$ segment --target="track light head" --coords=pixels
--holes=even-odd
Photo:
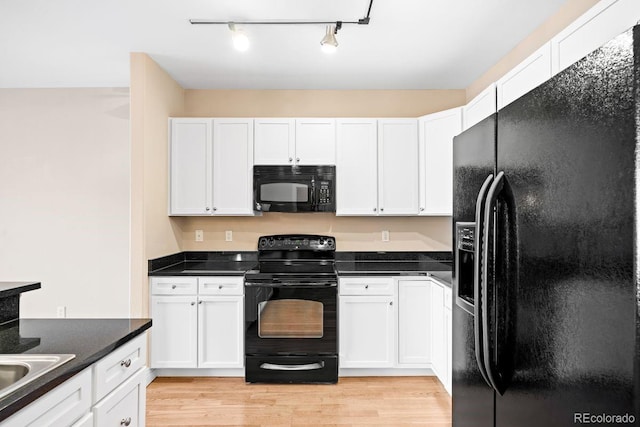
[[[249,39],[242,29],[236,28],[234,23],[229,23],[228,26],[232,33],[232,38],[233,44],[236,50],[243,52],[248,50],[250,45]]]
[[[326,28],[326,33],[320,43],[321,44],[321,48],[324,53],[333,53],[336,51],[338,44],[336,37],[337,31],[340,27],[338,25],[334,26],[335,25],[328,25]]]

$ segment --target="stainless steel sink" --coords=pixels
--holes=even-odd
[[[5,354],[0,354],[0,398],[1,398],[13,392],[59,366],[75,358],[75,354],[49,354],[45,355],[33,354],[9,355]]]

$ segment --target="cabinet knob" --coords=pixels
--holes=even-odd
[[[392,306],[393,305],[393,301],[391,301],[389,305]]]
[[[122,367],[129,368],[131,364],[131,359],[127,359],[126,361],[124,360],[120,362],[120,366]]]
[[[420,211],[424,211],[425,210],[422,206],[420,209]]]
[[[383,212],[384,210],[384,208],[380,208],[380,211]]]
[[[191,302],[191,306],[194,306],[195,304],[195,302]]]
[[[176,289],[177,285],[176,286],[175,284],[171,286],[172,289]]]
[[[213,209],[214,212],[218,210],[217,209],[215,206]]]
[[[373,210],[375,213],[377,210],[377,208],[374,207]]]
[[[198,303],[198,304],[202,304],[203,301],[201,299]]]
[[[208,207],[206,207],[206,211],[210,211],[210,208]]]
[[[300,162],[300,158],[298,156],[296,159],[296,162]]]
[[[218,288],[220,291],[223,287],[223,285],[219,285]]]
[[[369,287],[368,283],[366,286],[365,284],[365,289],[368,289]]]
[[[131,423],[131,417],[127,417],[126,419],[122,419],[120,422],[120,425],[126,426],[125,427],[130,425]]]
[[[291,157],[289,157],[288,161],[291,162],[293,161],[293,158]]]

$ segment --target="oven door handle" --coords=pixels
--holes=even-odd
[[[262,363],[260,366],[261,369],[269,370],[282,371],[302,371],[315,370],[324,368],[324,360],[316,363],[295,365],[291,364],[282,364]]]

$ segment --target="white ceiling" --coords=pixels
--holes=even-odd
[[[339,49],[334,55],[322,54],[319,43],[325,32],[325,26],[243,26],[251,41],[250,51],[242,53],[233,49],[228,28],[223,25],[190,25],[188,19],[239,20],[334,20],[356,21],[365,15],[370,0],[27,0],[0,0],[0,87],[129,87],[129,52],[146,52],[185,88],[308,89],[411,89],[464,88],[480,76],[560,7],[566,0],[374,0],[369,26],[346,25],[338,32]]]

